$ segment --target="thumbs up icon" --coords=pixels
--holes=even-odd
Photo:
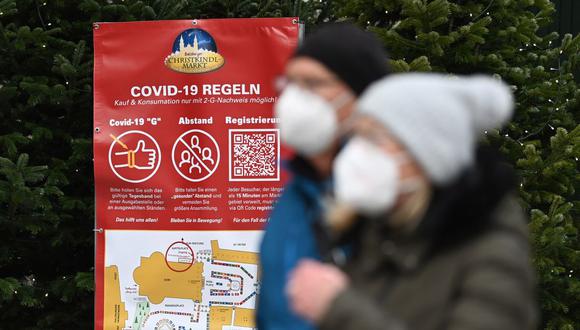
[[[122,168],[126,167],[133,168],[140,170],[149,170],[154,168],[156,163],[157,153],[155,149],[147,148],[144,140],[139,140],[135,149],[121,152],[116,152],[115,155],[118,156],[126,156],[128,162],[114,165],[115,168]]]

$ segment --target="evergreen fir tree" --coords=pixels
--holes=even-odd
[[[239,17],[274,17],[303,15],[308,24],[315,24],[320,3],[258,1],[128,0],[88,0],[76,1],[54,0],[0,0],[0,241],[0,324],[2,329],[89,329],[93,327],[94,202],[92,148],[92,23],[99,21],[120,21]]]
[[[539,285],[544,327],[548,329],[580,329],[580,302],[578,227],[578,159],[580,155],[580,129],[578,124],[580,93],[573,74],[578,72],[580,38],[538,32],[551,21],[554,6],[549,0],[417,0],[260,1],[127,0],[0,0],[0,236],[0,324],[7,329],[92,329],[93,293],[93,241],[94,205],[92,170],[92,23],[96,21],[121,21],[202,18],[299,16],[308,29],[326,21],[351,20],[375,33],[383,40],[393,59],[391,65],[398,71],[436,71],[464,74],[478,72],[495,74],[513,86],[517,99],[517,113],[511,124],[501,132],[488,132],[488,142],[497,146],[508,156],[520,175],[522,203],[529,214]]]

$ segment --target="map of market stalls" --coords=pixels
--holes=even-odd
[[[110,230],[105,233],[105,330],[192,330],[196,329],[225,330],[244,330],[255,328],[254,313],[256,298],[259,289],[258,266],[258,246],[262,233],[258,231],[125,231]]]

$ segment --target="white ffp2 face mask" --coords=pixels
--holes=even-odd
[[[281,140],[301,154],[306,156],[315,155],[328,149],[337,136],[339,130],[339,126],[336,111],[350,100],[350,95],[344,94],[338,97],[332,102],[326,101],[323,97],[294,85],[289,85],[284,90],[274,107],[276,117],[280,119],[278,126],[280,128]]]
[[[373,216],[392,210],[400,193],[410,191],[416,188],[418,184],[417,180],[409,179],[404,182],[400,182],[399,167],[400,163],[405,162],[405,158],[391,156],[371,142],[361,137],[354,136],[345,146],[336,157],[333,167],[334,179],[334,190],[336,201],[350,207],[361,214]]]

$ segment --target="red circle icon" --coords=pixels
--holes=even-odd
[[[186,243],[182,241],[178,241],[171,244],[168,248],[165,254],[165,262],[168,267],[173,271],[178,272],[184,272],[188,270],[193,264],[195,260],[195,256],[192,248]]]
[[[149,134],[145,132],[136,130],[127,131],[119,135],[110,134],[111,142],[108,155],[110,168],[118,178],[124,181],[134,183],[144,182],[153,176],[159,168],[161,160],[161,150],[156,140]]]
[[[182,134],[174,143],[172,151],[172,159],[174,167],[181,176],[188,181],[197,182],[203,181],[209,177],[214,173],[218,166],[220,158],[220,154],[218,145],[216,141],[211,135],[206,132],[201,130],[193,129]]]

